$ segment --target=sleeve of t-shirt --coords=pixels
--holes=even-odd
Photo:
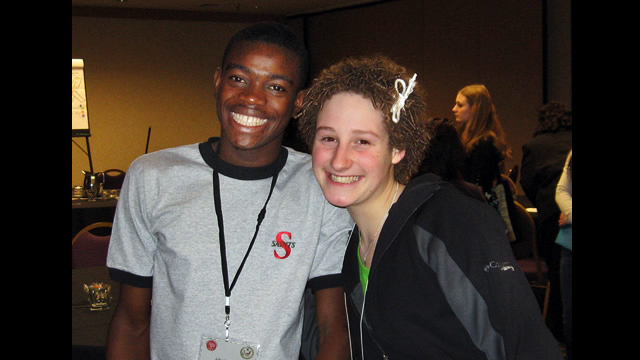
[[[147,200],[149,196],[149,187],[145,185],[145,171],[144,162],[139,159],[131,163],[121,190],[116,210],[107,259],[107,267],[109,268],[111,279],[139,287],[151,287],[153,272],[153,260],[157,244],[156,239],[150,231],[150,224],[146,215],[149,208]]]
[[[343,286],[341,273],[344,256],[350,233],[353,228],[353,221],[348,213],[346,209],[333,206],[325,200],[322,216],[323,216],[319,242],[316,252],[310,276],[309,284],[314,291],[327,288]]]

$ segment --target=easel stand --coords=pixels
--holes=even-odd
[[[90,168],[90,172],[93,174],[94,173],[92,159],[90,147],[89,137],[90,135],[88,136],[83,136],[81,137],[85,137],[87,149],[87,151],[84,151],[72,138],[73,143],[74,143],[88,156]]]

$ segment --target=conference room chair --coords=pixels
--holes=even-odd
[[[106,266],[106,261],[110,238],[111,236],[110,231],[112,227],[112,222],[99,222],[88,225],[81,230],[72,238],[72,269],[96,266]],[[99,234],[99,230],[108,230],[108,234]]]
[[[539,257],[537,247],[535,222],[531,215],[526,211],[525,207],[518,202],[514,200],[514,212],[511,218],[512,225],[516,236],[516,241],[511,244],[517,262],[529,282],[536,297],[541,305],[542,316],[544,321],[546,321],[549,306],[550,288],[550,282],[548,274],[548,268],[545,261]]]
[[[103,189],[121,189],[126,173],[125,171],[118,169],[109,169],[104,171],[104,182]]]

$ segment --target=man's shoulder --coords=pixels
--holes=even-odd
[[[132,162],[131,167],[142,167],[155,164],[163,164],[163,163],[197,159],[200,157],[198,150],[198,144],[189,144],[163,149],[139,156]]]
[[[308,153],[302,152],[289,147],[285,147],[288,153],[287,163],[291,162],[295,164],[309,164],[310,166],[311,160],[311,155]]]

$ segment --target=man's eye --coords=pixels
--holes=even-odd
[[[356,144],[361,145],[367,145],[371,143],[367,140],[361,139],[356,141]]]
[[[278,92],[286,92],[286,88],[282,87],[284,86],[276,85],[272,85],[270,88],[275,91]]]
[[[231,75],[230,77],[229,75],[229,79],[234,82],[240,82],[244,83],[245,82],[243,78],[240,77],[235,75]]]

